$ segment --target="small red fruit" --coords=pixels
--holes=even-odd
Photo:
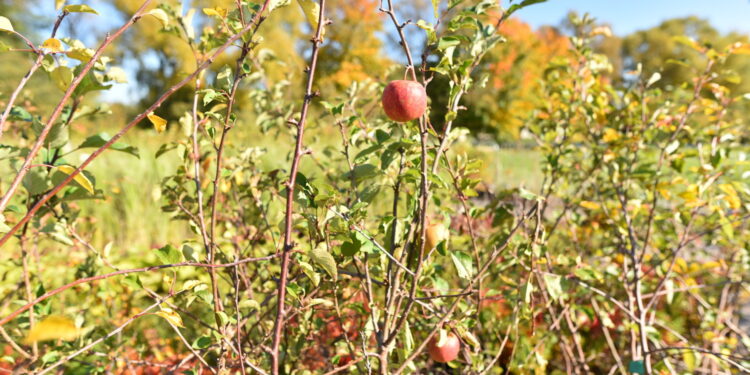
[[[432,360],[442,363],[447,363],[457,358],[460,347],[460,340],[452,333],[448,333],[445,340],[440,347],[438,346],[440,338],[439,335],[434,336],[428,344],[428,352]]]
[[[427,104],[427,97],[424,86],[418,82],[405,80],[396,80],[389,83],[383,92],[382,99],[382,104],[386,114],[392,120],[398,122],[405,122],[420,118],[425,111]]]

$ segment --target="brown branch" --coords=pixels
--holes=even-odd
[[[406,305],[392,329],[388,326],[384,327],[384,343],[381,347],[380,360],[380,374],[384,375],[388,373],[388,347],[406,321],[416,300],[416,294],[422,269],[425,250],[426,224],[429,189],[429,182],[427,178],[427,132],[424,115],[419,120],[420,146],[421,150],[420,193],[419,216],[415,218],[420,229],[417,247],[416,267],[412,281]],[[395,13],[392,0],[387,0],[388,9],[381,6],[380,11],[388,15],[394,26],[399,36],[400,42],[408,62],[407,71],[411,72],[412,80],[418,82],[413,59],[408,43],[403,30],[409,22],[400,24]],[[386,306],[386,315],[391,311],[392,306]],[[394,303],[395,299],[391,299],[390,304]]]
[[[92,348],[107,339],[121,332],[125,327],[129,325],[137,319],[145,315],[149,314],[149,311],[155,308],[168,299],[174,296],[175,292],[170,294],[145,309],[141,312],[133,316],[115,329],[106,335],[101,337],[69,355],[68,355],[36,374],[43,375],[68,362],[72,359],[84,352]]]
[[[500,256],[510,243],[515,234],[521,229],[527,218],[535,213],[540,208],[537,203],[523,216],[519,220],[517,224],[513,227],[504,240],[493,252],[479,271],[463,290],[462,294],[470,293],[472,289],[484,275],[499,256]],[[445,322],[447,322],[464,297],[464,295],[456,298],[446,312],[442,316],[432,330],[422,341],[412,354],[407,357],[399,368],[392,374],[397,375],[402,373],[407,367],[409,363],[413,361],[427,346],[431,338],[435,335]]]
[[[191,262],[183,262],[179,263],[120,270],[110,273],[79,279],[52,290],[37,298],[0,320],[0,326],[4,325],[25,311],[37,304],[74,286],[126,274],[148,272],[152,271],[178,267],[224,268],[229,267],[233,267],[242,264],[273,259],[279,256],[279,254],[275,254],[264,257],[254,258],[246,258],[235,262],[223,264],[211,264]]]
[[[286,290],[288,280],[290,256],[294,246],[292,239],[294,196],[297,172],[302,153],[304,130],[310,104],[315,95],[312,90],[320,45],[322,41],[322,34],[325,21],[325,0],[320,0],[317,29],[314,36],[311,40],[312,47],[310,65],[307,69],[308,74],[305,93],[299,119],[296,123],[297,129],[295,149],[289,177],[287,184],[284,245],[282,250],[281,273],[278,285],[277,300],[278,298],[271,351],[272,361],[271,374],[279,375],[279,349],[284,319]]]

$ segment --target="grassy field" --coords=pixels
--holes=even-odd
[[[93,216],[96,229],[92,239],[94,244],[101,246],[111,241],[118,247],[145,249],[162,245],[172,238],[184,238],[186,227],[182,222],[169,221],[170,214],[162,212],[159,186],[162,179],[172,173],[179,162],[174,152],[170,152],[155,160],[155,153],[165,136],[159,136],[151,131],[137,130],[125,137],[125,142],[140,147],[140,159],[121,153],[108,151],[92,164],[90,171],[97,177],[98,185],[109,197],[104,201],[84,201],[80,203],[85,216]],[[536,151],[524,149],[504,149],[486,146],[477,146],[466,143],[454,146],[452,152],[461,152],[483,160],[482,180],[492,188],[504,188],[522,186],[531,189],[537,188],[541,182],[540,157]],[[268,150],[263,162],[267,171],[276,168],[288,168],[286,160],[292,144],[273,135],[260,135],[251,137],[246,134],[236,134],[243,145],[263,147]],[[318,140],[312,149],[318,149],[322,141]],[[305,167],[312,168],[312,162]]]

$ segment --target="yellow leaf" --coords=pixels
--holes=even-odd
[[[65,3],[65,0],[55,0],[55,8],[56,10],[60,10]]]
[[[580,204],[580,206],[591,210],[595,210],[600,208],[600,206],[598,203],[590,201],[581,201]]]
[[[92,194],[95,194],[94,187],[93,185],[83,173],[78,173],[73,179],[82,187]],[[58,170],[70,176],[76,169],[76,168],[67,165],[57,166]]]
[[[48,39],[43,43],[41,47],[55,53],[63,51],[62,50],[62,44],[59,39],[51,38],[49,39]]]
[[[164,132],[166,128],[167,122],[166,120],[156,115],[153,112],[147,115],[148,118],[151,122],[158,133],[160,133]]]
[[[162,308],[161,311],[155,313],[155,315],[162,317],[175,326],[182,328],[184,327],[182,320],[179,314],[173,310],[168,308]]]
[[[98,12],[89,6],[84,4],[77,4],[73,5],[68,5],[64,7],[64,11],[68,12],[85,13],[90,13],[99,15],[98,14]]]
[[[602,138],[603,141],[609,143],[617,140],[620,138],[620,134],[615,130],[611,128],[607,128],[604,130],[604,134]]]
[[[311,26],[314,34],[318,27],[318,20],[320,11],[320,7],[318,3],[314,0],[297,0],[304,13],[307,20]],[[324,28],[321,32],[321,38],[325,33]]]
[[[154,17],[158,20],[159,20],[163,27],[164,27],[168,26],[169,22],[168,16],[164,10],[160,9],[156,8],[158,9],[153,9],[150,11],[146,13],[146,15],[150,15]]]
[[[79,334],[79,329],[77,328],[72,320],[66,317],[53,315],[46,318],[34,326],[29,332],[24,341],[25,344],[30,344],[41,341],[56,340],[58,339],[68,341],[76,339]]]
[[[720,263],[716,261],[709,261],[702,264],[702,269],[705,270],[710,270],[712,269],[721,267],[721,263]]]
[[[720,184],[719,187],[720,190],[725,193],[725,198],[729,204],[732,209],[738,209],[741,205],[741,201],[735,188],[730,184]]]
[[[227,9],[221,8],[222,7],[218,7],[214,8],[203,8],[203,13],[209,16],[215,16],[223,19],[227,17]]]
[[[676,273],[680,274],[684,273],[688,271],[688,266],[686,261],[682,258],[678,257],[675,261],[674,270]]]

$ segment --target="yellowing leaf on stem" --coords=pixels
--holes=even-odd
[[[74,5],[69,5],[64,7],[64,11],[66,12],[73,13],[73,12],[78,13],[88,13],[97,14],[98,16],[98,12],[89,6],[84,4],[78,4]]]
[[[596,210],[600,208],[600,206],[598,203],[590,201],[581,201],[580,204],[580,206],[591,210]]]
[[[228,13],[226,9],[219,7],[215,7],[217,8],[203,8],[204,15],[205,14],[209,16],[215,16],[221,18],[226,18]]]
[[[158,133],[162,133],[166,130],[167,122],[166,120],[156,115],[153,112],[147,115],[147,116],[150,121],[153,125],[155,129]]]
[[[181,318],[179,314],[173,310],[169,308],[162,308],[162,310],[154,314],[165,319],[173,325],[181,328],[185,328]]]
[[[62,50],[62,44],[59,39],[51,38],[49,39],[48,39],[43,43],[41,47],[46,49],[51,52],[55,53],[63,51]]]
[[[321,267],[335,280],[337,279],[337,266],[335,260],[332,255],[328,252],[326,248],[326,244],[323,242],[311,250],[310,254],[310,258]]]
[[[158,9],[153,9],[146,13],[146,15],[150,15],[156,18],[161,23],[163,27],[165,27],[169,25],[169,19],[165,11],[157,8]]]
[[[275,9],[289,5],[290,1],[291,0],[271,0],[268,6],[268,11],[270,12],[274,10]]]
[[[308,22],[311,26],[314,34],[318,27],[318,20],[320,11],[320,7],[318,3],[314,0],[296,0],[302,9]],[[321,38],[325,33],[325,28],[321,32]]]
[[[61,316],[51,315],[46,318],[34,326],[29,332],[24,341],[25,344],[31,344],[36,342],[52,340],[61,340],[70,341],[76,339],[79,334],[79,330],[71,319]]]
[[[607,128],[604,130],[604,134],[602,138],[603,141],[608,143],[613,142],[619,139],[620,137],[620,133],[615,130],[611,128]]]
[[[83,48],[74,48],[66,52],[66,55],[70,58],[86,63],[91,60],[95,52],[93,49]]]
[[[90,193],[95,194],[94,186],[91,182],[83,173],[79,173],[74,177],[74,181],[75,181],[82,187]],[[76,168],[68,165],[63,165],[56,168],[61,172],[70,175],[76,170]]]
[[[681,274],[686,273],[689,269],[689,267],[685,259],[679,257],[675,259],[674,271],[679,274]]]
[[[0,30],[11,32],[14,32],[14,29],[9,19],[5,17],[1,16],[0,17]]]
[[[721,184],[718,186],[721,191],[725,193],[724,197],[729,204],[732,209],[737,209],[741,207],[741,201],[737,192],[734,187],[730,184]]]
[[[50,77],[58,88],[62,91],[66,91],[69,85],[72,81],[74,77],[73,71],[69,68],[64,66],[59,66],[49,73]]]

